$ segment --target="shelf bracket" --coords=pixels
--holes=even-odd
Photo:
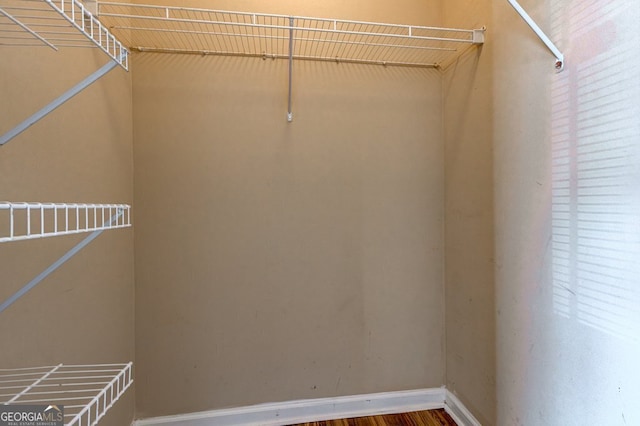
[[[564,66],[564,56],[556,46],[543,31],[520,5],[516,0],[507,0],[511,5],[522,18],[531,28],[552,53],[556,57],[555,68],[558,72],[563,70]]]
[[[92,84],[117,66],[117,62],[110,60],[108,63],[57,98],[8,132],[0,136],[0,146],[5,144],[56,109],[57,108]]]
[[[289,21],[290,26],[289,29],[289,39],[288,72],[288,106],[287,121],[291,123],[293,119],[292,108],[292,88],[293,54],[293,42],[294,22],[294,18],[290,16]]]
[[[32,289],[71,258],[105,231],[105,229],[101,229],[93,232],[70,250],[41,273],[20,289],[6,300],[0,304],[0,313],[1,313]],[[124,214],[124,210],[122,209],[112,216],[110,220],[109,225],[116,223],[120,217]]]

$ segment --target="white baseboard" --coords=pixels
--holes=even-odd
[[[446,392],[445,405],[444,407],[446,412],[450,415],[459,426],[481,426],[481,424],[462,403],[453,393],[447,390]]]
[[[445,388],[427,389],[316,399],[264,404],[242,407],[136,420],[133,426],[255,426],[273,426],[307,422],[396,413],[445,408],[460,426],[481,426],[453,394],[449,393]]]

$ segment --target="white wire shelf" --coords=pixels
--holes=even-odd
[[[69,426],[87,426],[96,424],[125,392],[133,382],[132,363],[124,364],[64,365],[14,369],[0,369],[0,404],[8,405],[19,404],[51,405],[64,406],[64,425]]]
[[[0,45],[9,46],[47,46],[56,50],[60,47],[98,47],[123,68],[128,70],[128,51],[116,37],[96,18],[85,8],[84,4],[77,0],[0,0]]]
[[[0,243],[5,242],[40,238],[97,231],[127,227],[131,227],[131,214],[129,205],[121,204],[86,204],[6,202],[0,202]]]
[[[293,39],[293,59],[347,62],[425,67],[437,67],[449,61],[470,45],[484,43],[484,30],[472,30],[403,25],[240,12],[108,2],[99,2],[98,15],[103,23],[132,50],[174,53],[192,53],[289,59],[289,40]]]

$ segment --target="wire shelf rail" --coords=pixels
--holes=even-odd
[[[474,30],[443,28],[279,15],[110,2],[99,2],[98,15],[103,23],[132,50],[174,53],[189,53],[290,59],[290,39],[293,39],[292,58],[298,59],[423,67],[437,67],[448,61],[470,45],[484,43],[484,30]]]
[[[0,202],[0,243],[5,242],[40,238],[97,231],[127,227],[131,227],[131,206],[123,204],[91,204]]]
[[[55,50],[59,47],[96,47],[100,49],[123,68],[128,70],[128,51],[116,37],[78,0],[0,0],[0,46],[47,46]]]
[[[12,369],[0,369],[0,404],[8,405],[19,404],[36,404],[41,405],[64,406],[64,425],[69,426],[84,426],[95,425],[127,390],[133,382],[132,362],[125,364],[59,365],[54,366]]]

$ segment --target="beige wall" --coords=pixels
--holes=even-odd
[[[559,353],[554,351],[546,331],[556,320],[549,316],[547,327],[541,324],[541,316],[551,311],[549,293],[551,289],[550,271],[551,237],[551,187],[552,183],[550,130],[551,126],[551,85],[554,74],[553,57],[530,29],[521,20],[509,4],[494,7],[495,27],[495,63],[508,60],[509,66],[495,68],[495,80],[499,82],[494,93],[495,124],[495,186],[497,346],[497,365],[498,425],[531,425],[545,422],[554,424],[560,416],[558,410],[549,411],[548,399],[557,399],[558,387],[546,382]],[[549,30],[549,13],[544,1],[527,1],[522,4],[545,29]],[[569,401],[563,398],[569,413],[577,415],[577,411],[570,409]]]
[[[142,54],[134,58],[135,203],[136,219],[136,344],[139,417],[263,402],[448,385],[484,424],[515,425],[640,424],[637,331],[640,327],[637,216],[639,107],[637,59],[639,4],[622,1],[520,1],[567,54],[567,70],[555,75],[551,55],[505,2],[338,2],[257,4],[248,0],[216,3],[218,8],[421,24],[490,27],[481,55],[471,50],[441,76],[434,71],[297,62],[294,83],[294,123],[286,123],[286,64],[282,61]],[[14,339],[21,332],[33,337],[3,348],[0,359],[8,367],[29,363],[126,361],[132,357],[132,251],[130,230],[107,233],[2,317],[0,337]],[[64,120],[43,122],[0,151],[1,199],[131,201],[130,77],[116,70],[73,106],[62,107],[88,119],[92,132]],[[0,65],[0,106],[0,131],[100,65],[91,52],[58,59],[15,50]],[[70,238],[0,245],[3,299],[77,241]],[[111,425],[126,424],[132,410],[132,392],[111,416]],[[43,71],[60,79],[58,84],[38,85]],[[51,331],[65,330],[54,343]]]
[[[640,272],[637,260],[640,254],[638,152],[640,104],[640,67],[638,56],[640,3],[625,1],[550,1],[528,0],[521,3],[566,54],[566,69],[557,75],[553,68],[554,58],[505,2],[494,5],[494,166],[495,183],[498,425],[531,425],[640,424],[640,384],[638,331],[640,327]]]
[[[114,230],[103,234],[38,286],[0,315],[0,368],[11,368],[45,365],[129,362],[133,360],[133,234],[131,230]],[[130,74],[116,68],[96,83],[17,137],[0,148],[0,199],[10,201],[132,203],[132,127]],[[100,52],[81,49],[56,52],[43,48],[3,47],[0,56],[0,134],[4,133],[104,64],[106,59]],[[4,300],[28,282],[81,240],[87,234],[0,244],[0,300]],[[133,416],[134,392],[130,391],[105,419],[104,425],[127,425]]]
[[[486,43],[481,49],[473,48],[463,55],[443,73],[445,160],[445,219],[446,369],[447,388],[458,396],[461,400],[484,425],[493,425],[496,421],[495,359],[494,227],[493,190],[493,126],[492,95],[494,85],[492,55],[495,30],[491,22],[491,1],[456,0],[444,2],[443,15],[445,26],[468,28],[487,27]]]
[[[286,62],[260,59],[139,54],[134,57],[134,106],[136,238],[136,321],[138,416],[143,417],[268,402],[439,386],[444,383],[443,228],[443,156],[440,74],[434,70],[377,67],[329,63],[296,62],[294,75],[294,122],[286,122]]]

